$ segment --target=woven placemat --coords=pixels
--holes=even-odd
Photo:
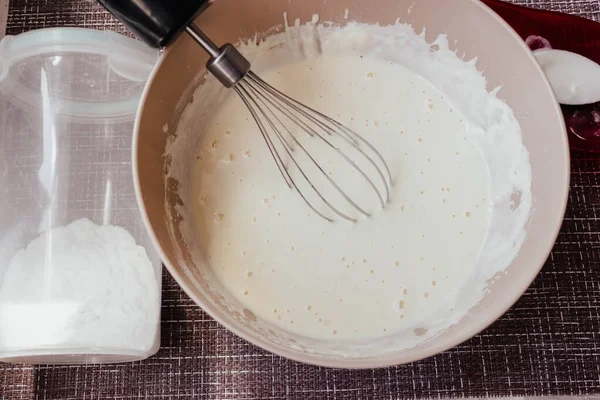
[[[313,367],[286,360],[256,348],[221,327],[196,306],[166,273],[164,279],[162,318],[162,348],[157,356],[140,363],[105,366],[49,366],[29,367],[0,364],[0,399],[185,399],[200,398],[223,399],[377,399],[557,395],[600,395],[600,157],[574,153],[570,202],[563,228],[553,252],[534,284],[511,310],[487,330],[466,343],[438,356],[409,365],[377,370],[347,371]],[[122,26],[91,0],[12,0],[10,4],[7,34],[17,34],[30,29],[57,26],[76,26],[125,32]],[[519,4],[577,14],[596,20],[600,20],[600,2],[596,0],[516,0]]]

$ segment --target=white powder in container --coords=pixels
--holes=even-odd
[[[38,354],[86,354],[131,356],[135,358],[153,350],[158,342],[158,331],[160,311],[160,294],[155,270],[144,248],[137,245],[131,234],[121,227],[107,225],[99,226],[86,219],[80,219],[66,226],[53,229],[44,233],[15,254],[4,273],[0,265],[0,357],[34,356]]]

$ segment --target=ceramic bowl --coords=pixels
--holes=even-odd
[[[353,345],[303,338],[269,325],[241,306],[225,291],[203,260],[192,259],[175,222],[179,217],[175,204],[183,201],[177,194],[177,188],[190,182],[165,181],[165,146],[176,127],[181,113],[201,79],[207,56],[189,37],[183,35],[164,53],[147,86],[137,121],[134,148],[134,169],[138,200],[148,228],[168,270],[189,296],[212,317],[237,335],[262,348],[287,358],[321,366],[348,368],[373,368],[412,362],[447,350],[470,338],[491,324],[513,305],[540,271],[556,239],[565,211],[569,181],[569,151],[562,114],[546,78],[528,48],[514,31],[485,5],[475,0],[377,0],[218,0],[196,21],[217,43],[236,42],[242,37],[249,37],[283,23],[284,11],[290,20],[310,21],[316,12],[322,20],[343,24],[346,8],[352,20],[369,23],[392,24],[397,20],[411,24],[418,33],[425,27],[428,41],[446,32],[452,47],[469,59],[477,56],[477,67],[486,76],[490,90],[498,86],[503,87],[499,96],[511,106],[523,130],[524,143],[530,154],[533,176],[533,209],[527,228],[527,237],[519,254],[504,274],[493,283],[489,292],[458,324],[416,347],[395,352],[390,344],[401,339],[392,335],[381,342],[378,350],[368,354],[351,351]]]

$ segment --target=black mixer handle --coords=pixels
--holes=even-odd
[[[162,48],[166,46],[179,36],[179,35],[200,13],[206,9],[212,0],[98,0],[102,5],[133,32],[138,35],[141,39],[153,47]]]

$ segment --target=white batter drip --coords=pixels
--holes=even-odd
[[[441,36],[433,48],[406,25],[382,27],[352,23],[345,27],[317,27],[294,27],[259,44],[249,43],[241,48],[253,60],[254,70],[272,85],[358,131],[378,149],[389,164],[394,180],[391,204],[371,217],[354,224],[345,221],[330,223],[313,214],[295,192],[287,188],[251,116],[240,99],[232,93],[222,103],[217,100],[215,82],[210,77],[181,116],[177,139],[167,151],[173,156],[190,155],[190,144],[180,138],[201,137],[193,172],[174,162],[169,175],[182,180],[191,177],[194,187],[181,189],[181,196],[188,204],[181,214],[195,221],[192,253],[204,255],[226,290],[261,320],[304,336],[320,339],[356,340],[403,332],[422,340],[456,322],[483,296],[488,280],[508,266],[520,248],[530,207],[531,172],[516,118],[505,104],[485,90],[485,81],[472,64],[458,59]],[[219,107],[213,119],[195,122],[206,111],[208,94]],[[322,54],[313,53],[316,38],[321,40]],[[406,346],[415,345],[415,340],[406,340]]]

